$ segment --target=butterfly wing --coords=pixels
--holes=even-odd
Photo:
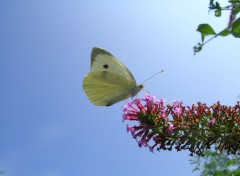
[[[109,52],[103,49],[94,47],[92,50],[91,57],[91,72],[96,71],[106,71],[120,75],[136,83],[136,82],[133,76],[127,67],[122,63],[115,57]]]
[[[109,106],[125,99],[126,99],[131,96],[136,92],[136,93],[142,89],[142,86],[138,91],[138,87],[135,82],[130,79],[127,79],[121,75],[110,72],[104,71],[94,71],[86,75],[83,81],[83,88],[87,96],[92,103],[99,106]]]

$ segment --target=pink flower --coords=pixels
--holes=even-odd
[[[138,142],[138,146],[141,147],[143,146],[146,147],[148,146],[147,142],[148,144],[148,141],[144,139],[142,139]]]
[[[155,149],[159,151],[162,150],[167,150],[171,151],[174,147],[177,151],[184,150],[189,150],[191,155],[196,154],[202,156],[205,150],[209,149],[213,143],[223,143],[218,148],[219,151],[226,150],[232,153],[239,151],[239,141],[235,140],[239,136],[240,128],[240,120],[239,116],[240,110],[240,101],[234,106],[230,106],[222,105],[218,102],[210,106],[208,106],[204,103],[199,102],[190,106],[183,105],[183,102],[174,100],[172,105],[165,105],[165,99],[156,100],[156,97],[148,94],[143,98],[134,100],[123,107],[123,121],[129,120],[135,122],[134,126],[127,125],[127,130],[138,143],[139,147],[148,147],[152,153]],[[229,138],[230,134],[234,138]],[[221,126],[220,130],[217,129]],[[210,128],[214,126],[214,129]],[[210,134],[210,137],[206,136]]]
[[[176,107],[174,110],[174,112],[176,115],[180,115],[181,113],[181,108]]]
[[[161,97],[160,102],[161,103],[165,103],[166,101],[166,99],[162,99]]]
[[[156,98],[156,96],[151,96],[150,94],[146,94],[144,98],[141,99],[145,101],[147,102],[152,101],[154,101]]]
[[[211,127],[215,124],[216,120],[215,118],[214,118],[210,120],[209,123],[209,124]]]
[[[161,113],[159,117],[160,118],[165,119],[163,120],[168,121],[168,118],[165,112],[166,111],[162,112]]]
[[[170,133],[173,133],[173,131],[175,128],[173,124],[169,124],[168,129]]]
[[[173,100],[173,105],[171,106],[175,107],[179,106],[179,101],[177,100]]]
[[[131,127],[127,124],[126,128],[128,133],[130,130],[132,134],[133,134],[135,130],[134,127]]]

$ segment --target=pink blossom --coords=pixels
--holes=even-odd
[[[142,139],[138,142],[138,146],[141,147],[143,146],[146,147],[148,146],[147,142],[148,144],[148,141],[144,139]]]
[[[212,126],[215,124],[216,120],[214,117],[213,120],[212,118],[209,122],[209,125]]]
[[[127,123],[126,128],[128,133],[130,130],[133,135],[134,132],[134,127],[130,127]]]
[[[180,115],[181,113],[181,108],[176,107],[174,110],[174,112],[176,115]]]
[[[166,99],[161,98],[160,101],[160,103],[165,103],[166,101]]]
[[[173,100],[173,105],[171,106],[175,107],[179,106],[179,101],[177,100]]]
[[[199,102],[190,106],[183,106],[183,102],[174,100],[172,105],[165,105],[165,99],[156,100],[156,97],[148,94],[143,98],[134,100],[123,107],[123,121],[127,120],[136,122],[134,126],[126,125],[127,132],[131,132],[132,137],[138,142],[139,147],[148,147],[152,153],[156,147],[157,151],[164,150],[172,150],[173,146],[177,151],[184,150],[189,150],[191,157],[194,153],[200,156],[214,143],[219,142],[223,144],[218,147],[219,151],[223,150],[223,149],[231,152],[235,152],[239,150],[239,141],[234,138],[229,138],[229,133],[235,137],[239,136],[240,128],[240,120],[239,116],[240,112],[240,101],[234,106],[230,106],[222,105],[218,102],[210,106],[206,106],[206,104]],[[211,135],[211,138],[203,135]],[[219,125],[221,128],[220,132],[218,129]],[[214,126],[214,129],[210,127]],[[195,140],[200,139],[202,140]]]
[[[141,99],[148,102],[149,101],[154,101],[156,98],[156,96],[151,96],[150,94],[146,94],[144,98]]]
[[[169,124],[168,129],[170,133],[173,133],[173,131],[175,128],[173,124]]]

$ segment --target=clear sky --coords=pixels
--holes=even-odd
[[[169,104],[174,100],[183,101],[185,105],[191,105],[201,101],[210,105],[219,100],[224,104],[231,105],[235,103],[240,92],[239,74],[240,74],[239,40],[232,37],[215,39],[206,46],[201,53],[194,56],[192,47],[200,40],[200,34],[195,31],[199,23],[210,23],[218,31],[226,27],[228,18],[228,13],[222,18],[215,18],[212,13],[208,13],[208,1],[200,1],[184,0],[180,1],[138,0],[129,1],[95,0],[20,0],[0,0],[0,154],[0,170],[4,170],[6,176],[94,176],[98,175],[113,176],[177,175],[184,176],[197,174],[192,172],[193,167],[189,161],[189,152],[164,151],[152,153],[146,148],[139,148],[136,142],[126,131],[126,123],[122,123],[122,107],[126,101],[121,102],[110,107],[97,107],[90,103],[82,90],[82,82],[84,75],[90,71],[90,55],[92,47],[101,47],[107,49],[122,61],[132,72],[138,83],[142,83],[146,78],[165,68],[165,72],[153,78],[145,87],[150,93],[158,98],[165,98]],[[137,96],[145,95],[144,91]]]

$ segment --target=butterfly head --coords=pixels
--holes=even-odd
[[[140,85],[136,85],[136,87],[134,87],[131,91],[131,97],[133,97],[137,95],[139,91],[141,91],[144,87],[141,83]]]

